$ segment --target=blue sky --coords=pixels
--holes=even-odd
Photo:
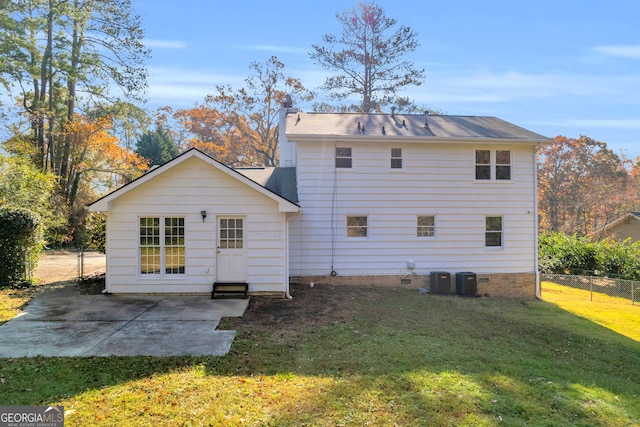
[[[428,107],[450,114],[496,116],[549,137],[560,135],[576,137],[582,134],[607,143],[610,148],[632,159],[640,155],[640,2],[633,0],[594,1],[540,0],[451,0],[438,2],[378,0],[388,16],[418,33],[419,49],[407,56],[415,66],[426,70],[426,81],[420,86],[411,88],[403,94]],[[299,78],[307,88],[316,89],[328,73],[308,59],[312,44],[320,43],[324,33],[340,34],[340,26],[334,14],[352,7],[356,2],[329,0],[307,2],[264,1],[132,0],[132,7],[141,15],[148,45],[152,51],[148,97],[151,110],[167,104],[175,108],[188,108],[213,92],[216,84],[228,84],[239,88],[250,74],[249,65],[252,61],[263,62],[275,54],[285,65],[285,74]]]

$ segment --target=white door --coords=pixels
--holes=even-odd
[[[218,226],[217,265],[217,282],[235,282],[246,283],[245,239],[244,226],[245,221],[243,217],[218,217]]]

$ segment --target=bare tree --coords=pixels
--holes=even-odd
[[[415,69],[411,61],[402,59],[406,54],[413,51],[418,47],[417,34],[408,27],[402,26],[394,30],[396,20],[385,16],[383,9],[371,1],[358,4],[349,10],[336,14],[336,18],[342,25],[342,33],[339,37],[328,33],[323,36],[323,44],[314,44],[310,57],[317,65],[338,73],[328,77],[321,89],[327,92],[332,99],[344,100],[353,95],[358,95],[362,99],[359,105],[346,108],[368,113],[378,110],[383,106],[396,102],[397,92],[411,85],[420,85],[425,77],[424,69]]]

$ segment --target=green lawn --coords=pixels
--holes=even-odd
[[[221,327],[239,330],[230,354],[220,358],[43,358],[0,360],[0,405],[65,405],[67,426],[109,425],[146,426],[218,425],[275,426],[568,426],[637,426],[640,419],[640,342],[588,319],[588,313],[576,315],[554,303],[532,300],[525,301],[493,298],[463,298],[423,295],[411,290],[376,289],[355,298],[344,288],[344,300],[337,303],[348,305],[350,314],[335,322],[304,318],[256,322],[249,313],[244,320],[224,320]],[[628,305],[629,313],[638,320],[640,308]],[[312,292],[325,292],[319,285]]]

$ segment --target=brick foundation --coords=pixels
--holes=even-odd
[[[423,288],[430,289],[430,275],[388,275],[366,276],[332,276],[328,275],[316,276],[301,276],[291,277],[291,283],[307,285],[312,282],[316,285],[330,284],[334,285],[388,287],[414,289]],[[477,274],[477,293],[481,295],[517,298],[535,298],[536,273],[499,273],[497,274]],[[451,290],[454,294],[456,290],[455,273],[451,273]]]

